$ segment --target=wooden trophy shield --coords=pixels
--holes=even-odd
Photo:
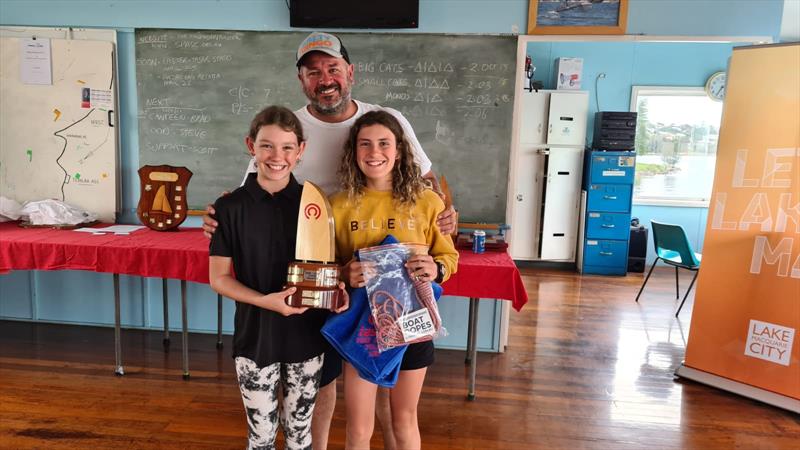
[[[141,222],[146,226],[157,231],[175,230],[187,217],[187,186],[192,175],[191,171],[184,167],[177,167],[166,165],[155,166],[145,165],[138,170],[140,181],[140,198],[137,208],[137,214]]]
[[[335,253],[334,226],[331,207],[326,197],[319,187],[306,180],[302,192],[298,220],[295,261],[289,264],[286,287],[297,287],[295,293],[285,301],[291,306],[330,309],[337,309],[343,302],[342,293],[338,288],[340,269],[334,262]]]

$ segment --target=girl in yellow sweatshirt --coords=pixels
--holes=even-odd
[[[351,128],[339,172],[344,190],[331,197],[336,229],[336,251],[338,260],[346,264],[344,270],[345,281],[352,287],[363,287],[366,282],[365,273],[369,267],[352,259],[355,250],[379,244],[390,233],[401,242],[423,243],[429,245],[429,254],[412,256],[405,265],[414,280],[443,282],[456,270],[458,254],[449,235],[442,234],[436,225],[436,218],[444,209],[444,204],[439,196],[429,189],[420,172],[400,125],[392,115],[383,111],[374,111],[361,116]],[[417,406],[427,368],[433,363],[433,342],[410,344],[404,355],[397,383],[390,393],[392,421],[398,449],[419,449],[421,445],[417,416]],[[376,385],[361,378],[353,367],[345,363],[345,399],[347,407],[347,449],[368,449],[374,426]]]

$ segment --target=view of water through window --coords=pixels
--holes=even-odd
[[[722,103],[711,100],[701,88],[655,88],[636,87],[634,91],[637,119],[636,149],[637,155],[634,200],[645,203],[649,200],[708,202],[712,188],[722,108]]]

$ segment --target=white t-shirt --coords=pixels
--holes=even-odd
[[[420,168],[423,175],[431,170],[432,164],[422,148],[410,124],[400,112],[392,108],[383,107],[354,100],[358,109],[354,116],[345,121],[337,123],[329,123],[321,121],[310,114],[305,106],[294,112],[302,124],[306,140],[306,149],[301,161],[292,172],[300,184],[307,180],[315,183],[328,195],[338,192],[340,188],[337,173],[344,151],[344,146],[347,140],[350,129],[356,120],[368,111],[385,110],[397,118],[403,129],[405,136],[411,147],[416,161]],[[251,159],[245,174],[255,172],[253,160]]]

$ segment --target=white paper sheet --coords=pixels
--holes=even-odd
[[[146,227],[139,225],[110,225],[110,226],[98,228],[79,228],[72,231],[85,232],[95,234],[101,234],[112,233],[118,235],[125,235]]]
[[[26,84],[47,85],[52,85],[52,70],[51,47],[50,39],[44,38],[27,38],[25,39],[20,39],[20,75],[22,83]]]

